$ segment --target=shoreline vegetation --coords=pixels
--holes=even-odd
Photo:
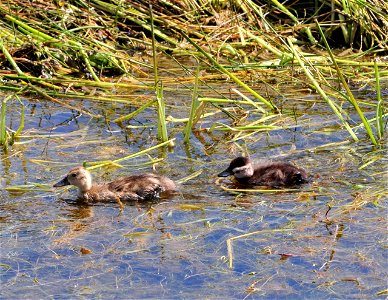
[[[187,84],[192,91],[191,112],[183,122],[185,143],[190,142],[190,132],[207,112],[204,104],[209,103],[228,115],[227,105],[239,102],[262,113],[263,121],[255,124],[238,124],[231,114],[232,125],[214,124],[211,130],[272,130],[279,127],[264,121],[280,113],[277,103],[250,86],[253,77],[256,82],[268,84],[275,78],[304,85],[321,96],[346,130],[353,141],[358,141],[361,134],[356,134],[341,103],[346,102],[352,106],[371,144],[380,145],[385,133],[386,121],[380,82],[388,78],[388,4],[385,0],[357,1],[298,1],[285,5],[277,1],[197,1],[191,0],[166,2],[156,1],[150,6],[148,1],[20,1],[10,0],[0,4],[0,91],[6,95],[1,104],[0,144],[5,148],[22,135],[24,123],[23,104],[19,97],[36,97],[94,117],[101,117],[86,110],[79,101],[83,99],[97,101],[130,103],[139,108],[130,114],[119,117],[113,121],[119,123],[135,117],[147,108],[154,107],[157,115],[158,140],[165,143],[170,140],[167,130],[163,91],[172,89],[171,80],[160,75],[157,64],[160,57],[165,56],[177,61],[185,57],[197,63],[181,68],[188,76],[175,79]],[[229,79],[237,86],[233,99],[223,95],[219,98],[201,97],[199,86],[215,78],[221,80]],[[21,119],[19,128],[6,128],[7,102],[20,103]],[[376,96],[367,103],[360,103],[352,93],[350,82],[354,88],[366,85],[373,86]],[[116,91],[154,90],[155,98],[144,102]],[[365,115],[374,106],[374,119],[368,119]]]

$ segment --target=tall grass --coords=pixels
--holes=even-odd
[[[13,144],[15,140],[15,139],[19,137],[24,127],[24,121],[25,117],[24,110],[24,106],[21,101],[19,97],[13,94],[3,98],[1,102],[0,121],[0,146],[2,146],[4,150],[7,150],[8,146]],[[13,98],[17,99],[21,105],[21,110],[20,123],[18,129],[15,131],[9,130],[8,131],[6,126],[7,122],[7,102]]]
[[[203,49],[196,43],[184,33],[182,31],[182,34],[185,38],[191,44],[202,54],[213,64],[222,72],[227,75],[236,83],[243,88],[248,92],[254,97],[276,112],[278,112],[277,108],[274,104],[267,100],[240,79],[214,59],[211,55]]]
[[[110,2],[96,0],[68,2],[47,2],[44,7],[22,5],[23,1],[10,0],[0,3],[0,48],[3,58],[0,62],[0,77],[4,78],[0,85],[0,89],[30,96],[38,95],[69,109],[73,108],[94,117],[100,117],[89,112],[80,105],[71,105],[57,98],[62,97],[77,99],[131,103],[137,106],[136,111],[119,116],[113,121],[122,122],[136,117],[146,109],[155,109],[157,116],[157,136],[162,141],[168,140],[164,91],[174,89],[174,85],[159,77],[156,58],[161,52],[168,53],[176,60],[183,56],[196,58],[202,71],[218,70],[219,74],[231,80],[243,92],[236,92],[241,99],[230,99],[226,97],[199,97],[198,84],[205,85],[208,77],[199,74],[178,80],[194,83],[190,114],[184,128],[184,142],[188,142],[191,129],[202,114],[206,116],[205,103],[210,103],[230,116],[236,124],[232,125],[218,123],[208,128],[214,130],[241,130],[263,125],[239,124],[228,105],[252,105],[263,114],[279,113],[278,104],[260,90],[252,87],[256,82],[264,82],[277,94],[282,94],[270,81],[279,78],[288,82],[301,82],[297,74],[291,73],[296,58],[312,85],[322,96],[354,140],[358,139],[341,109],[322,87],[327,86],[335,91],[335,95],[351,103],[360,118],[372,144],[376,144],[385,134],[383,101],[380,95],[376,106],[376,121],[373,127],[347,85],[347,79],[355,79],[353,69],[356,64],[367,69],[366,73],[374,71],[376,82],[387,73],[387,63],[377,62],[373,71],[373,63],[363,60],[366,55],[375,54],[388,50],[388,25],[386,21],[387,6],[385,1],[327,1],[318,0],[313,4],[297,1],[287,3],[278,1],[202,2],[191,0],[180,2],[154,2],[152,8],[146,0]],[[146,103],[110,93],[118,88],[134,91],[154,89],[156,99],[147,99]],[[345,45],[365,50],[356,54],[349,52],[349,56],[334,57],[331,48]],[[330,63],[313,48],[304,47],[304,52],[298,50],[296,45],[317,46],[318,42],[322,43],[331,59]],[[338,92],[325,78],[332,75],[334,70],[347,93]],[[95,89],[105,96],[92,96],[83,90],[85,86]],[[321,74],[315,78],[310,69],[320,70]],[[147,64],[148,53],[152,49],[152,63]],[[377,93],[381,88],[376,84]]]
[[[384,104],[383,100],[381,96],[380,79],[379,70],[377,65],[375,61],[374,66],[375,73],[376,87],[377,104],[376,109],[376,128],[377,134],[379,139],[382,139],[384,135],[385,130],[384,119]]]
[[[344,76],[339,67],[329,45],[321,28],[321,27],[317,21],[316,23],[327,50],[334,65],[339,79],[346,91],[346,96],[347,94],[346,100],[352,104],[363,123],[369,137],[371,141],[374,145],[377,145],[377,142],[375,138],[372,130],[368,120],[365,118],[364,114],[360,108],[351,91],[344,77]]]
[[[290,39],[288,39],[289,44],[290,48],[294,55],[297,61],[303,70],[308,79],[311,81],[312,85],[315,89],[322,97],[330,107],[339,119],[343,125],[347,130],[353,139],[353,140],[357,141],[359,140],[353,130],[345,119],[342,112],[341,112],[339,107],[334,103],[322,88],[318,81],[315,79],[313,75],[302,60],[301,56],[296,49]]]
[[[152,6],[150,4],[149,9],[152,39],[152,50],[153,64],[155,87],[155,91],[157,103],[157,134],[158,138],[163,142],[168,141],[168,136],[166,119],[165,110],[165,103],[163,95],[163,85],[159,78],[158,72],[157,61],[156,46],[154,26],[154,20]]]
[[[198,98],[199,79],[199,75],[200,67],[197,60],[197,66],[195,76],[195,81],[193,90],[192,95],[190,112],[189,117],[184,130],[184,143],[188,143],[190,140],[190,136],[192,129],[196,122],[199,118],[201,113],[198,109],[200,105]]]

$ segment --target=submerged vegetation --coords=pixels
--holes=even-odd
[[[135,112],[117,117],[115,122],[121,122],[135,117],[148,107],[156,107],[158,118],[158,139],[168,141],[163,90],[172,88],[171,82],[158,75],[157,58],[161,53],[181,62],[184,58],[195,59],[197,66],[179,62],[187,77],[175,79],[182,82],[191,82],[193,95],[190,117],[182,123],[186,143],[190,138],[190,129],[206,116],[205,103],[209,103],[231,117],[231,124],[214,124],[209,130],[253,131],[279,128],[266,120],[282,111],[274,98],[281,93],[277,88],[284,82],[303,85],[319,93],[355,142],[360,138],[351,124],[364,127],[371,144],[377,145],[383,137],[386,126],[383,99],[386,91],[380,91],[380,80],[386,80],[388,69],[385,55],[388,50],[388,4],[385,0],[316,2],[296,1],[287,6],[277,1],[216,1],[202,2],[194,1],[156,2],[151,6],[145,1],[23,1],[11,0],[0,4],[0,62],[1,90],[11,94],[11,98],[20,95],[41,98],[96,117],[77,103],[77,99],[130,103],[138,107]],[[217,98],[201,98],[200,86],[205,84],[215,70],[235,83],[234,97],[226,93]],[[262,113],[262,119],[249,124],[228,110],[229,103],[234,106],[240,103]],[[9,136],[21,134],[5,127],[7,99],[2,102],[0,142],[3,146],[10,142]],[[374,86],[376,92],[368,103],[360,103],[351,92],[366,85]],[[154,90],[157,96],[144,102],[126,96],[124,91]],[[263,94],[251,86],[257,84],[272,85],[273,93]],[[343,107],[346,102],[352,106],[358,118],[353,120]],[[371,106],[375,108],[374,119],[368,113]],[[347,51],[339,52],[339,47],[347,47]],[[75,99],[70,102],[58,98]],[[153,55],[152,65],[148,62]]]

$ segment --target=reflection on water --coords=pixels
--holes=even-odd
[[[182,142],[182,125],[169,123],[169,132],[177,139],[175,148],[150,152],[151,158],[164,158],[154,165],[146,155],[123,162],[124,168],[98,169],[93,174],[96,180],[110,180],[133,173],[155,171],[177,180],[201,170],[201,174],[180,185],[180,192],[172,197],[149,203],[126,203],[123,212],[115,203],[87,206],[76,202],[74,190],[67,191],[30,189],[8,191],[0,190],[1,266],[2,298],[127,298],[202,298],[341,298],[370,297],[386,288],[385,220],[386,172],[384,168],[384,153],[380,153],[381,159],[359,168],[373,158],[373,149],[366,143],[352,145],[346,141],[347,133],[340,129],[332,115],[323,104],[295,100],[292,108],[296,117],[287,117],[286,102],[283,108],[288,129],[273,131],[269,133],[235,133],[195,131],[192,142],[185,146]],[[96,119],[59,108],[26,102],[28,112],[24,137],[7,152],[1,155],[1,187],[37,184],[51,185],[63,176],[70,167],[88,161],[114,160],[157,144],[155,128],[143,125],[153,124],[154,110],[146,111],[133,120],[119,126],[108,120],[132,111],[133,107],[123,104],[119,107],[102,106],[92,102],[85,102],[85,110],[103,115],[102,108],[108,109],[104,119]],[[234,193],[223,191],[216,182],[216,176],[234,155],[247,150],[254,159],[272,158],[289,160],[311,172],[316,178],[297,193]],[[187,116],[187,108],[169,108],[176,118]],[[174,99],[175,103],[187,100],[187,95],[166,94],[166,99]],[[216,120],[228,124],[229,119],[218,115]],[[211,118],[200,125],[204,128],[211,126]],[[230,186],[230,179],[222,179],[221,184]],[[324,147],[316,149],[324,144],[342,142]],[[231,248],[226,245],[230,238]]]

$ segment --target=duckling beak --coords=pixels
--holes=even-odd
[[[60,181],[53,185],[53,187],[60,187],[68,185],[70,185],[70,181],[69,183],[67,176],[65,177]]]
[[[230,176],[234,174],[231,170],[227,169],[222,172],[218,174],[218,177],[226,177]]]

